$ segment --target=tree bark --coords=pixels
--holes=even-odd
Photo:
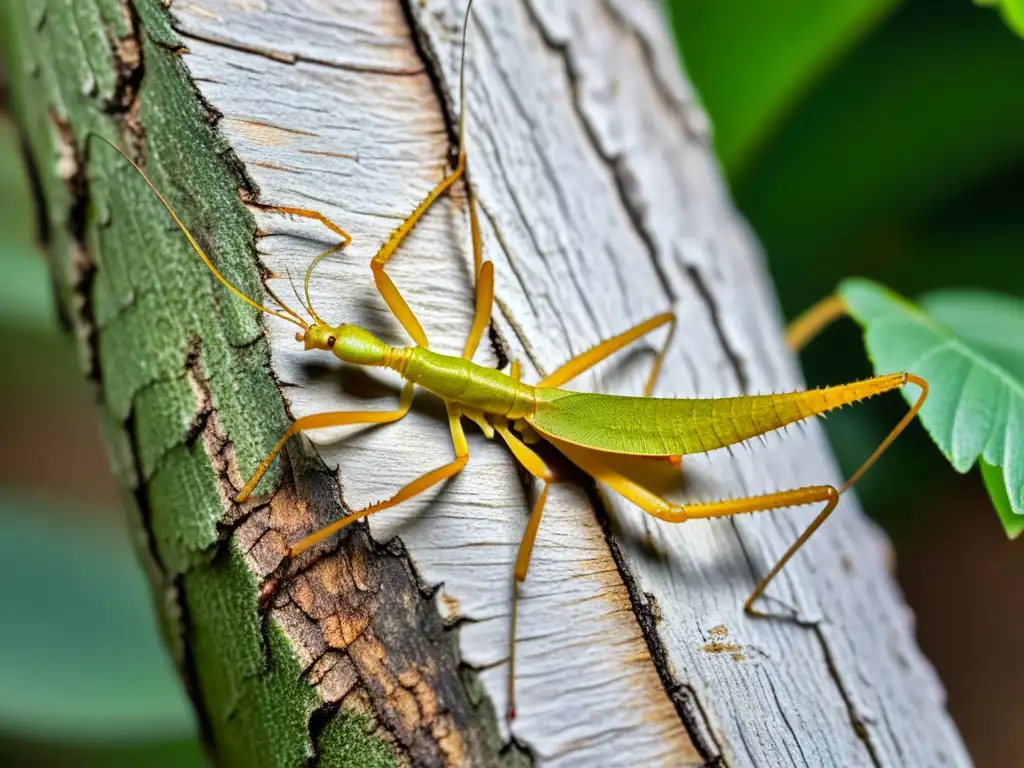
[[[450,441],[436,401],[423,397],[398,425],[295,440],[263,485],[274,493],[239,507],[232,496],[293,417],[365,406],[370,394],[394,402],[394,382],[302,353],[290,326],[261,318],[214,283],[152,195],[119,157],[88,134],[97,131],[132,151],[228,277],[251,296],[262,296],[261,279],[282,297],[330,235],[318,225],[265,212],[258,203],[317,209],[353,234],[353,246],[317,269],[312,300],[325,319],[363,324],[393,342],[407,343],[374,290],[367,262],[389,233],[446,171],[457,128],[459,40],[465,0],[258,0],[174,2],[114,0],[12,1],[1,8],[13,104],[35,163],[57,290],[96,394],[114,466],[136,527],[164,633],[195,702],[208,748],[225,765],[801,765],[968,765],[934,672],[913,642],[910,616],[891,578],[889,546],[849,497],[770,589],[775,605],[796,611],[796,621],[754,620],[742,614],[743,598],[817,511],[808,507],[728,521],[662,525],[612,494],[568,484],[553,488],[522,597],[518,645],[519,717],[510,726],[504,715],[512,565],[532,493],[501,446],[472,433],[468,469],[441,489],[357,525],[300,559],[263,622],[256,601],[288,543],[449,460]],[[656,5],[635,1],[478,0],[468,34],[466,139],[487,257],[495,262],[497,301],[489,340],[476,361],[499,366],[518,358],[531,382],[599,340],[670,307],[680,322],[656,394],[692,397],[800,387],[758,246],[730,202],[709,146],[709,125],[680,69]],[[461,351],[473,310],[465,198],[458,190],[427,216],[389,268],[437,350]],[[814,424],[746,450],[686,459],[684,499],[734,496],[840,480],[820,430]],[[638,393],[653,343],[618,357],[574,386]]]

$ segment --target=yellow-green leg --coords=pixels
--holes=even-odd
[[[442,466],[423,474],[404,486],[397,492],[387,499],[368,506],[309,535],[288,549],[288,557],[294,558],[310,547],[354,522],[377,512],[391,508],[420,494],[437,484],[455,475],[464,468],[469,458],[468,446],[461,423],[461,414],[449,406],[448,413],[450,430],[455,456],[454,460]]]
[[[830,324],[847,313],[847,307],[838,295],[831,295],[806,310],[788,325],[786,331],[786,340],[789,347],[795,351],[800,350]]]
[[[340,247],[347,247],[351,242],[351,236],[344,230],[321,213],[311,210],[299,208],[282,206],[261,204],[255,204],[261,209],[299,217],[317,221],[342,238],[343,242]]]
[[[398,409],[390,411],[352,411],[332,412],[310,415],[296,420],[261,462],[256,470],[236,497],[236,501],[240,503],[247,500],[274,460],[291,437],[302,432],[315,429],[361,424],[388,423],[399,420],[407,414],[412,402],[414,385],[410,382],[403,388]]]
[[[519,584],[525,581],[533,548],[547,497],[549,486],[558,481],[557,476],[539,456],[509,431],[504,419],[499,419],[494,425],[495,430],[502,436],[516,458],[529,473],[543,482],[542,488],[533,508],[517,554],[514,572],[510,635],[509,672],[508,680],[509,718],[514,719],[516,715],[515,698],[515,653],[519,592]]]
[[[563,385],[634,341],[666,324],[670,325],[666,339],[656,357],[645,386],[644,397],[650,396],[660,371],[663,359],[674,335],[676,324],[676,316],[672,311],[655,316],[609,339],[605,340],[583,353],[571,359],[540,381],[536,386],[557,388]]]

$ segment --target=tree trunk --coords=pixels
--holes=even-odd
[[[12,0],[1,8],[12,100],[36,165],[57,291],[96,391],[110,450],[152,579],[162,627],[200,715],[204,739],[220,763],[231,765],[698,765],[962,765],[970,762],[944,706],[943,689],[913,641],[910,617],[890,576],[891,551],[851,496],[770,588],[774,606],[795,610],[797,621],[750,619],[742,600],[818,510],[803,508],[727,521],[663,525],[614,495],[566,483],[552,489],[520,607],[517,720],[504,718],[512,566],[532,495],[506,450],[474,431],[468,468],[443,488],[356,525],[300,560],[262,623],[257,596],[290,542],[449,460],[452,448],[437,400],[419,396],[410,416],[395,425],[295,440],[262,487],[277,490],[256,503],[236,506],[232,496],[293,418],[325,410],[394,406],[394,382],[303,353],[291,326],[260,316],[216,285],[158,203],[122,159],[88,133],[97,132],[129,148],[232,282],[261,297],[261,277],[281,297],[332,235],[315,223],[268,213],[258,203],[317,209],[354,235],[352,247],[320,265],[312,283],[312,303],[327,320],[363,324],[393,342],[406,341],[375,290],[367,262],[389,233],[445,172],[457,129],[459,41],[465,0],[189,0],[166,9],[156,0]],[[469,30],[466,139],[487,257],[495,262],[497,299],[490,337],[476,360],[494,366],[518,358],[529,382],[604,338],[669,307],[680,317],[657,394],[711,396],[800,387],[758,246],[730,202],[709,146],[708,122],[683,76],[656,5],[632,0],[478,0]],[[460,189],[430,212],[389,268],[438,351],[461,351],[473,308],[465,196]],[[820,430],[814,424],[745,450],[687,458],[685,498],[720,498],[840,480]],[[653,341],[611,361],[573,386],[635,394],[650,363]]]

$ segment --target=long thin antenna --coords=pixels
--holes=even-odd
[[[314,268],[323,258],[336,252],[346,245],[346,243],[341,243],[321,253],[311,261],[307,269],[304,279],[304,290],[306,301],[305,305],[310,314],[317,323],[323,325],[325,324],[320,318],[314,310],[310,296],[309,288],[311,276]]]
[[[471,9],[473,4],[473,0],[469,0],[467,4],[464,20],[462,36],[462,50],[460,66],[459,83],[460,114],[459,119],[459,136],[460,152],[464,151],[465,103],[465,70],[467,39],[467,35]]]
[[[269,314],[296,325],[305,330],[309,325],[300,319],[268,308],[258,303],[243,293],[227,280],[215,266],[188,229],[175,212],[171,206],[142,169],[118,146],[99,134],[93,134],[119,153],[141,176],[166,209],[188,240],[193,249],[216,278],[223,285],[232,293],[246,303],[259,311]]]
[[[468,29],[473,0],[469,0],[465,13],[462,38],[462,48],[459,79],[459,162],[464,168],[464,174],[463,181],[465,186],[470,219],[471,238],[474,260],[474,274],[479,280],[482,264],[482,241],[474,193],[468,178],[468,173],[465,169],[465,120],[466,114],[465,101],[465,69]]]
[[[301,306],[314,318],[314,322],[319,323],[319,320],[310,309],[308,305],[304,302],[298,291],[297,287],[288,267],[286,265],[285,271],[294,295]]]
[[[279,304],[285,312],[297,319],[302,320],[302,316],[290,308],[290,306],[283,302],[270,286],[265,284],[264,287],[267,292],[274,301]]]

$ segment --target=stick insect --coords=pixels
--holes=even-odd
[[[416,385],[444,400],[454,457],[446,463],[413,479],[391,496],[332,523],[289,546],[285,563],[354,522],[409,500],[464,470],[470,456],[462,419],[473,421],[490,440],[497,434],[528,473],[541,482],[515,561],[508,675],[509,716],[514,718],[515,646],[519,585],[525,580],[550,485],[566,481],[530,445],[547,442],[589,476],[627,498],[649,514],[667,523],[716,518],[810,504],[825,506],[755,587],[743,605],[748,614],[768,616],[754,605],[780,571],[834,510],[840,498],[873,464],[912,420],[928,395],[925,381],[909,372],[874,377],[859,382],[805,391],[706,399],[650,397],[677,322],[673,312],[660,313],[576,356],[533,385],[522,381],[519,361],[513,361],[508,373],[476,364],[472,359],[490,322],[494,292],[494,263],[484,259],[475,199],[468,177],[465,147],[465,51],[472,0],[469,1],[463,25],[457,164],[402,222],[371,260],[370,267],[379,295],[415,344],[393,348],[360,326],[324,322],[310,301],[309,286],[313,270],[322,259],[348,245],[351,239],[342,229],[314,210],[267,206],[272,210],[318,220],[343,238],[341,242],[311,260],[304,277],[306,319],[266,289],[281,310],[268,308],[240,291],[224,277],[143,170],[117,146],[112,144],[146,181],[213,276],[234,296],[260,311],[299,327],[295,338],[308,351],[326,351],[348,364],[390,369],[405,381],[395,410],[329,412],[298,418],[270,451],[235,498],[240,504],[248,499],[289,438],[308,430],[359,424],[380,424],[399,421],[409,412]],[[839,489],[825,483],[741,498],[683,505],[670,502],[615,469],[615,454],[680,462],[681,457],[729,446],[863,399],[903,387],[910,382],[921,389],[916,403],[856,472]],[[432,351],[422,325],[384,268],[423,215],[461,178],[466,186],[475,279],[475,315],[460,356]],[[576,392],[562,388],[579,375],[648,334],[666,326],[668,332],[649,373],[642,397]],[[822,311],[805,316],[789,335],[793,346],[802,346],[835,316],[827,305]]]

